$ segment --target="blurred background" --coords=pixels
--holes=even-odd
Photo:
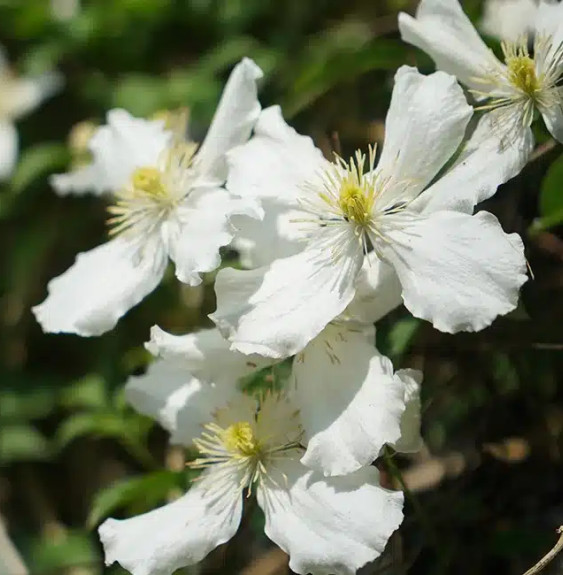
[[[102,337],[88,339],[70,335],[43,335],[29,310],[46,296],[46,282],[70,266],[76,253],[97,246],[106,235],[104,201],[94,197],[57,197],[48,185],[48,174],[65,170],[83,159],[85,126],[70,133],[78,122],[102,123],[107,109],[121,106],[142,117],[167,108],[188,107],[195,139],[204,134],[230,69],[242,56],[250,56],[266,71],[260,95],[263,105],[281,103],[286,119],[329,153],[337,135],[344,154],[382,139],[395,69],[406,62],[430,73],[434,68],[428,57],[399,41],[397,11],[413,11],[417,2],[406,0],[277,0],[0,0],[0,39],[15,75],[32,75],[58,69],[65,83],[53,97],[17,123],[21,152],[15,171],[0,187],[0,514],[4,526],[32,575],[92,575],[125,573],[120,567],[105,568],[95,529],[106,516],[126,517],[155,507],[180,493],[189,483],[182,450],[168,447],[166,435],[155,423],[134,413],[123,401],[122,388],[128,375],[142,372],[150,358],[143,347],[153,323],[178,334],[211,324],[206,315],[214,310],[213,276],[196,289],[179,285],[170,273],[159,288]],[[492,573],[521,574],[556,543],[555,529],[563,523],[563,391],[562,387],[563,309],[563,149],[551,141],[541,124],[536,127],[538,150],[522,174],[504,186],[485,207],[498,216],[506,231],[522,233],[533,278],[525,285],[520,308],[481,333],[449,336],[397,309],[378,328],[378,346],[399,366],[423,369],[423,430],[426,446],[415,458],[378,463],[392,483],[407,485],[406,520],[380,560],[362,571],[366,573],[475,574]],[[260,575],[288,573],[286,557],[263,535],[261,511],[249,505],[238,535],[186,573],[237,573]],[[26,572],[11,552],[0,523],[0,575],[22,575]],[[463,7],[477,24],[483,20],[483,1],[467,0]],[[237,256],[226,251],[224,266]],[[563,564],[555,561],[552,570],[562,572]],[[491,48],[498,49],[498,41],[489,37]],[[0,75],[0,104],[5,80]]]

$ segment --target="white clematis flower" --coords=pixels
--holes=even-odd
[[[243,197],[280,197],[282,187],[305,215],[292,223],[308,235],[296,254],[252,271],[221,270],[216,278],[217,310],[211,317],[236,350],[279,358],[297,354],[352,302],[366,251],[373,248],[377,259],[393,267],[400,283],[404,304],[414,315],[432,322],[436,328],[446,332],[481,330],[499,315],[510,312],[517,304],[519,288],[526,280],[523,246],[519,236],[505,234],[495,217],[486,212],[470,215],[476,202],[491,194],[513,168],[506,170],[510,157],[489,173],[481,168],[482,153],[472,149],[462,151],[464,158],[441,178],[431,183],[462,142],[472,111],[454,77],[439,72],[425,78],[409,66],[399,69],[387,121],[387,139],[377,168],[373,150],[368,159],[359,152],[349,162],[325,160],[309,139],[298,135],[284,123],[277,108],[265,110],[258,121],[253,139],[231,153],[228,188]],[[475,133],[483,135],[479,125]]]
[[[255,490],[259,505],[265,513],[265,533],[290,556],[290,568],[300,574],[351,574],[382,553],[389,538],[402,522],[403,494],[381,488],[377,469],[369,466],[345,477],[327,479],[300,464],[302,430],[296,409],[285,399],[269,394],[258,406],[252,398],[239,394],[228,401],[219,401],[212,410],[206,402],[208,420],[200,437],[193,440],[200,456],[191,465],[204,470],[191,489],[181,498],[152,512],[127,520],[109,519],[100,526],[99,532],[105,551],[106,565],[117,561],[134,575],[170,575],[178,569],[199,562],[214,548],[230,539],[236,533],[241,518],[244,491]],[[186,404],[186,409],[197,411],[197,418],[203,410],[199,405],[199,397],[195,393]]]
[[[302,459],[302,463],[328,476],[350,473],[374,461],[385,444],[396,445],[398,450],[410,452],[418,450],[420,439],[420,410],[419,393],[421,373],[411,370],[401,370],[395,373],[390,360],[380,354],[374,346],[375,334],[373,326],[360,323],[351,314],[329,325],[293,359],[291,374],[286,384],[286,392],[300,413],[307,449]],[[204,398],[231,397],[240,379],[272,364],[273,360],[255,355],[249,356],[229,349],[229,343],[214,329],[181,336],[170,335],[155,326],[151,331],[151,341],[145,346],[160,359],[151,365],[145,375],[131,378],[126,387],[126,397],[137,410],[158,420],[172,435],[172,442],[186,444],[186,430],[193,434],[193,426],[201,425],[201,419],[189,401],[196,392],[203,402]],[[349,309],[360,315],[369,315],[373,303],[359,300]]]
[[[527,36],[522,36],[516,41],[512,38],[506,38],[502,45],[504,63],[500,62],[479,36],[457,0],[421,0],[415,18],[403,13],[399,17],[399,25],[403,39],[428,53],[434,60],[438,68],[457,76],[460,82],[467,86],[480,103],[481,109],[490,110],[491,128],[504,135],[504,146],[522,147],[522,165],[528,158],[524,152],[529,149],[529,141],[532,137],[530,126],[537,111],[541,114],[549,131],[558,140],[563,142],[563,88],[560,84],[563,74],[563,3],[541,0],[536,10],[533,30],[535,34],[533,56],[529,52]]]
[[[533,31],[533,26],[538,6],[538,0],[486,0],[484,8],[484,14],[480,26],[483,32],[500,40],[516,42]]]
[[[132,118],[126,111],[114,110],[108,114],[108,124],[97,131],[89,144],[95,160],[85,171],[65,176],[65,186],[83,186],[88,182],[95,190],[113,189],[115,203],[109,210],[113,217],[109,220],[111,241],[79,256],[73,266],[49,283],[47,300],[33,309],[45,332],[65,332],[88,336],[99,335],[113,328],[120,317],[158,286],[170,258],[174,262],[178,280],[194,286],[201,282],[200,273],[214,270],[220,263],[219,248],[231,242],[233,231],[229,217],[238,213],[261,215],[252,201],[235,198],[222,187],[227,174],[226,151],[248,139],[259,112],[256,83],[262,72],[252,61],[246,59],[236,66],[228,82],[207,136],[201,146],[175,138],[173,133],[165,129],[163,123]]]
[[[0,45],[0,181],[7,179],[12,173],[18,157],[18,134],[14,122],[31,112],[45,100],[58,91],[62,83],[61,75],[54,73],[46,73],[37,77],[29,77],[21,78],[14,76],[8,65],[3,48]]]

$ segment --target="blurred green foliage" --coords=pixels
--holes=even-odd
[[[178,334],[210,324],[205,315],[214,309],[211,281],[196,289],[179,286],[171,275],[111,333],[95,338],[42,334],[29,309],[44,298],[47,281],[68,267],[76,253],[97,245],[105,236],[104,202],[95,198],[58,198],[48,186],[47,175],[65,169],[71,159],[65,140],[74,123],[87,119],[102,122],[107,109],[120,105],[138,116],[187,105],[195,137],[204,134],[229,70],[242,56],[252,56],[265,71],[261,94],[263,105],[281,103],[286,117],[329,152],[336,133],[345,153],[381,139],[395,68],[407,62],[429,73],[433,68],[428,58],[400,41],[395,20],[398,10],[413,10],[415,0],[334,0],[270,2],[262,0],[141,0],[83,1],[68,19],[56,19],[52,6],[65,3],[43,0],[0,0],[0,39],[19,73],[37,73],[54,68],[65,74],[64,90],[20,123],[21,157],[13,177],[0,187],[0,507],[33,574],[102,574],[102,554],[92,527],[108,515],[125,516],[150,509],[188,487],[192,475],[171,463],[165,434],[149,420],[134,413],[125,403],[121,392],[127,376],[144,370],[148,358],[142,347],[153,323]],[[378,326],[378,345],[398,366],[424,369],[423,412],[426,457],[436,461],[455,455],[462,463],[410,499],[399,554],[393,552],[392,571],[471,574],[488,572],[521,573],[551,544],[553,528],[563,522],[562,462],[563,412],[561,404],[563,245],[560,226],[563,216],[563,158],[560,146],[546,147],[519,177],[505,185],[486,207],[498,215],[506,230],[522,233],[534,278],[524,289],[522,309],[479,334],[446,335],[398,310]],[[249,504],[247,523],[226,550],[219,550],[206,561],[205,572],[237,573],[268,548],[259,512]],[[524,440],[530,452],[524,457],[492,455],[485,445],[503,445],[513,436]],[[274,385],[288,373],[283,363],[244,382],[248,390]],[[467,1],[468,14],[478,19],[482,0]],[[405,473],[416,470],[417,461],[398,460]],[[538,127],[539,142],[547,141],[545,129]]]

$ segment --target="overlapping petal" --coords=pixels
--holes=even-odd
[[[341,475],[355,471],[375,460],[384,444],[396,442],[400,436],[401,417],[405,407],[405,384],[399,377],[395,377],[390,360],[380,355],[374,345],[374,330],[361,325],[336,323],[328,326],[297,356],[293,363],[292,382],[294,402],[299,408],[308,448],[301,461],[305,465],[327,475]]]
[[[217,311],[211,317],[225,337],[231,341],[233,349],[246,353],[255,353],[274,358],[281,358],[296,354],[351,302],[355,292],[355,280],[363,262],[362,248],[350,227],[329,227],[321,229],[302,252],[288,258],[276,260],[269,266],[247,271],[228,269],[221,270],[216,279]]]

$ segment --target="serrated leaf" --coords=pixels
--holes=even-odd
[[[0,429],[0,463],[4,464],[19,461],[42,460],[50,455],[50,449],[48,441],[40,432],[30,425],[21,424],[3,425]]]
[[[36,180],[45,175],[65,168],[69,158],[69,154],[66,146],[56,143],[43,143],[34,146],[26,150],[22,153],[18,164],[11,180],[11,191],[16,194],[19,193]]]
[[[94,527],[118,508],[136,506],[141,511],[149,510],[165,499],[170,490],[183,486],[185,474],[168,470],[162,470],[138,477],[128,478],[99,491],[94,498],[87,522],[90,528]]]

